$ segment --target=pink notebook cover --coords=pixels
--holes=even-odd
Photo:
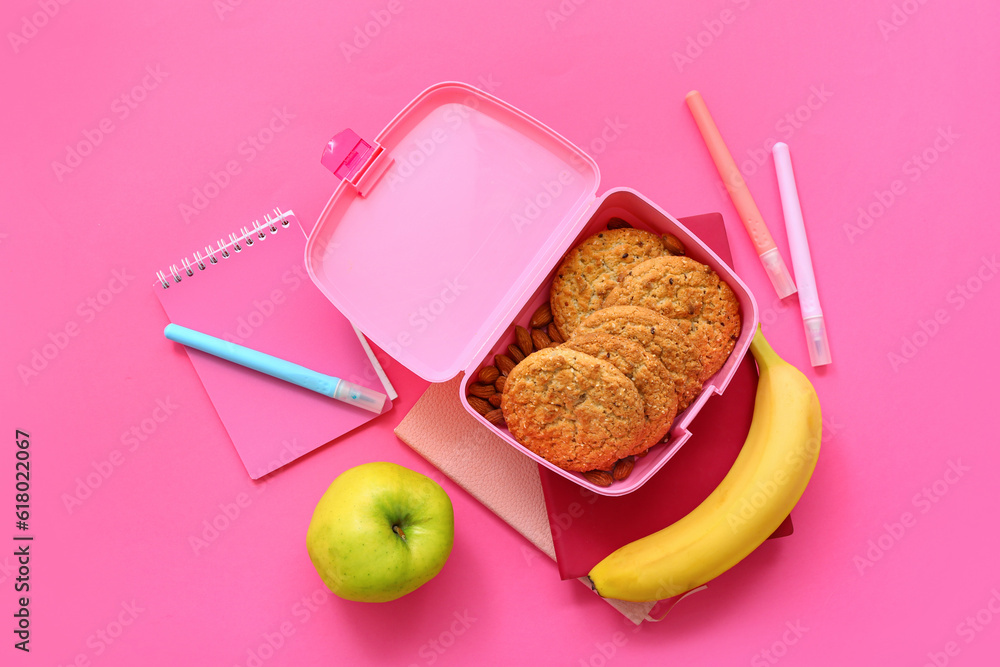
[[[738,368],[724,394],[712,397],[689,426],[692,436],[655,476],[634,492],[620,497],[599,496],[540,466],[539,470],[560,574],[563,579],[579,578],[586,575],[600,560],[620,547],[673,523],[688,513],[710,494],[727,473],[743,445],[752,417],[757,381],[756,365],[749,353]],[[722,216],[715,213],[679,219],[732,267],[731,253]],[[792,524],[788,516],[771,538],[792,534]]]
[[[214,243],[216,263],[204,259],[201,270],[192,254],[189,277],[184,262],[158,275],[154,289],[170,321],[385,393],[372,362],[350,322],[315,288],[304,268],[305,234],[292,212],[266,219],[257,231],[252,225],[238,231],[239,252],[226,236],[227,258]],[[380,415],[378,415],[187,347],[186,352],[251,478],[259,478]],[[164,350],[183,347],[164,338]],[[249,230],[252,245],[240,238]],[[383,413],[392,407],[388,399]]]

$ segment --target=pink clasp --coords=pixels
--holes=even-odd
[[[353,130],[345,129],[333,137],[325,148],[321,160],[322,164],[341,180],[353,178],[363,166],[373,151],[372,145],[364,141]]]

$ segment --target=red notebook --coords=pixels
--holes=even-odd
[[[711,397],[690,425],[691,437],[655,476],[634,492],[620,497],[600,496],[540,466],[539,468],[561,579],[585,577],[595,564],[618,548],[673,523],[691,511],[714,490],[728,472],[742,447],[751,422],[757,382],[756,364],[749,352],[739,367],[723,395]],[[698,236],[732,267],[732,257],[721,213],[715,213],[679,219],[681,223]],[[770,538],[790,535],[793,530],[789,516]]]

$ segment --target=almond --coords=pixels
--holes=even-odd
[[[634,467],[635,461],[634,456],[628,456],[617,461],[612,471],[612,476],[614,480],[619,481],[625,480],[631,473]]]
[[[524,360],[525,356],[517,344],[510,344],[507,349],[508,356],[512,358],[515,363],[519,363]]]
[[[560,343],[564,343],[565,339],[559,331],[554,322],[548,325],[547,329],[547,333],[549,337],[553,342]]]
[[[540,349],[544,349],[550,345],[553,341],[549,337],[543,329],[533,329],[530,335],[535,348]]]
[[[671,234],[664,234],[662,237],[664,248],[670,255],[678,255],[682,256],[686,254],[685,248],[682,242],[675,236]]]
[[[495,365],[504,377],[507,375],[515,368],[516,364],[510,357],[504,354],[499,354],[495,356]]]
[[[612,217],[607,224],[607,229],[612,230],[614,229],[629,228],[633,227],[628,222],[620,218],[616,217]]]
[[[552,322],[552,315],[548,301],[539,307],[532,316],[528,325],[532,328],[541,328]]]
[[[582,473],[585,478],[592,483],[603,488],[609,486],[613,483],[614,479],[610,473],[606,471],[599,471],[595,470]]]
[[[500,375],[500,373],[495,366],[487,366],[481,369],[478,374],[478,381],[487,384],[493,384]]]
[[[502,394],[498,393],[494,393],[489,397],[488,402],[492,408],[500,408],[502,401]]]
[[[470,395],[467,398],[469,405],[472,406],[475,411],[484,416],[493,409],[490,403],[478,397]]]
[[[494,409],[483,416],[488,420],[488,421],[496,426],[501,426],[505,425],[502,410],[498,409]]]
[[[492,395],[496,393],[496,389],[492,385],[488,385],[480,383],[474,383],[468,386],[468,394],[472,396],[487,399]]]
[[[506,378],[506,376],[502,375],[498,377],[494,384],[495,388],[496,388],[497,392],[502,393],[504,389]]]
[[[532,335],[527,329],[519,325],[515,325],[515,337],[517,345],[525,356],[531,354],[535,348]]]

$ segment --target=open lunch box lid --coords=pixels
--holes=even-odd
[[[305,254],[306,268],[314,283],[349,320],[389,355],[427,381],[443,382],[468,369],[481,350],[511,323],[525,294],[531,294],[575,239],[582,218],[595,200],[600,171],[592,158],[546,126],[495,97],[464,83],[446,82],[429,87],[408,104],[370,144],[348,129],[335,137],[325,149],[322,162],[342,179],[309,236]]]

